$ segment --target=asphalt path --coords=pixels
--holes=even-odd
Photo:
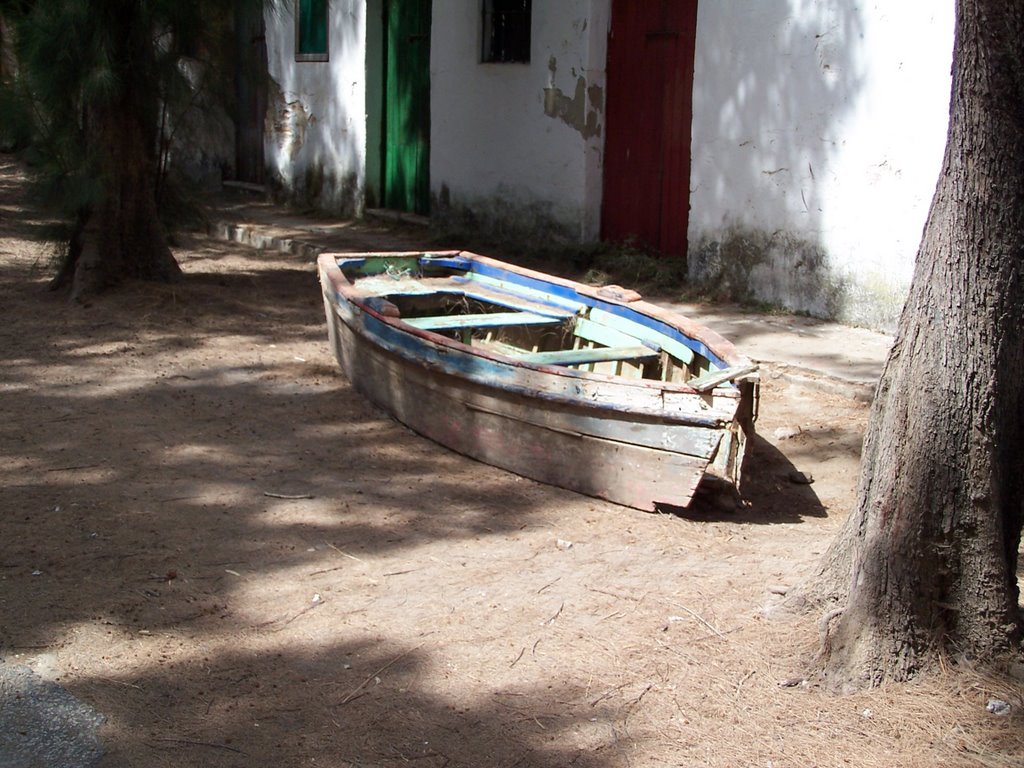
[[[104,752],[97,732],[104,718],[55,682],[46,680],[27,667],[0,662],[0,768],[91,768],[99,763]]]

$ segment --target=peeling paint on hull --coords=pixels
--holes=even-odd
[[[738,483],[746,435],[756,413],[756,381],[728,384],[729,379],[749,375],[753,367],[728,342],[702,326],[639,301],[602,299],[595,289],[462,252],[436,254],[322,254],[318,261],[330,342],[341,367],[358,390],[414,430],[458,452],[536,480],[641,509],[687,505],[707,470]],[[436,296],[417,271],[406,290],[396,275],[438,264],[454,269],[452,288],[478,282],[503,286],[497,291],[510,308],[520,302],[550,307],[556,322],[598,323],[598,316],[619,318],[604,329],[634,327],[635,340],[660,338],[665,352],[676,343],[690,351],[671,352],[727,368],[701,390],[697,379],[669,380],[593,372],[545,363],[431,332],[423,322],[459,320],[459,314],[402,319],[399,307],[387,299]],[[466,315],[468,323],[498,317],[497,326],[511,321],[506,316]],[[363,263],[373,263],[372,272],[363,274]],[[351,283],[341,267],[354,270]],[[595,320],[575,319],[583,311]],[[361,278],[375,285],[360,289]]]

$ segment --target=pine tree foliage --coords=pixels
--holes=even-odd
[[[13,33],[18,68],[0,87],[0,144],[25,147],[45,199],[65,223],[66,256],[54,284],[71,284],[74,296],[96,291],[127,277],[172,281],[180,272],[169,250],[159,214],[168,201],[167,181],[173,160],[173,132],[211,83],[229,82],[232,21],[235,3],[202,3],[177,0],[0,0],[0,13]]]

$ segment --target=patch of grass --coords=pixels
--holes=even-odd
[[[434,247],[461,248],[528,268],[595,286],[615,284],[638,291],[644,296],[701,304],[730,304],[750,313],[770,315],[804,314],[773,303],[723,292],[718,285],[690,285],[686,259],[663,255],[636,242],[576,244],[526,244],[513,240],[499,240],[473,231],[433,229],[431,238]]]
[[[745,312],[767,315],[794,315],[810,317],[809,313],[805,311],[790,310],[783,306],[770,302],[751,299],[751,300],[740,302],[740,306]]]
[[[435,231],[432,238],[434,244],[462,248],[528,268],[571,279],[593,286],[616,284],[648,294],[677,294],[684,289],[687,281],[687,267],[685,258],[666,256],[635,243],[543,244],[500,241],[472,232]]]
[[[620,245],[604,244],[591,254],[590,263],[584,277],[587,282],[615,283],[647,293],[678,292],[688,281],[686,258],[666,256],[630,243]]]

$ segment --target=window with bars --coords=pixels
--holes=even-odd
[[[483,0],[482,62],[489,63],[526,63],[530,61],[531,34],[531,0]]]
[[[296,61],[329,61],[328,34],[328,0],[296,0],[296,12],[295,55]]]

